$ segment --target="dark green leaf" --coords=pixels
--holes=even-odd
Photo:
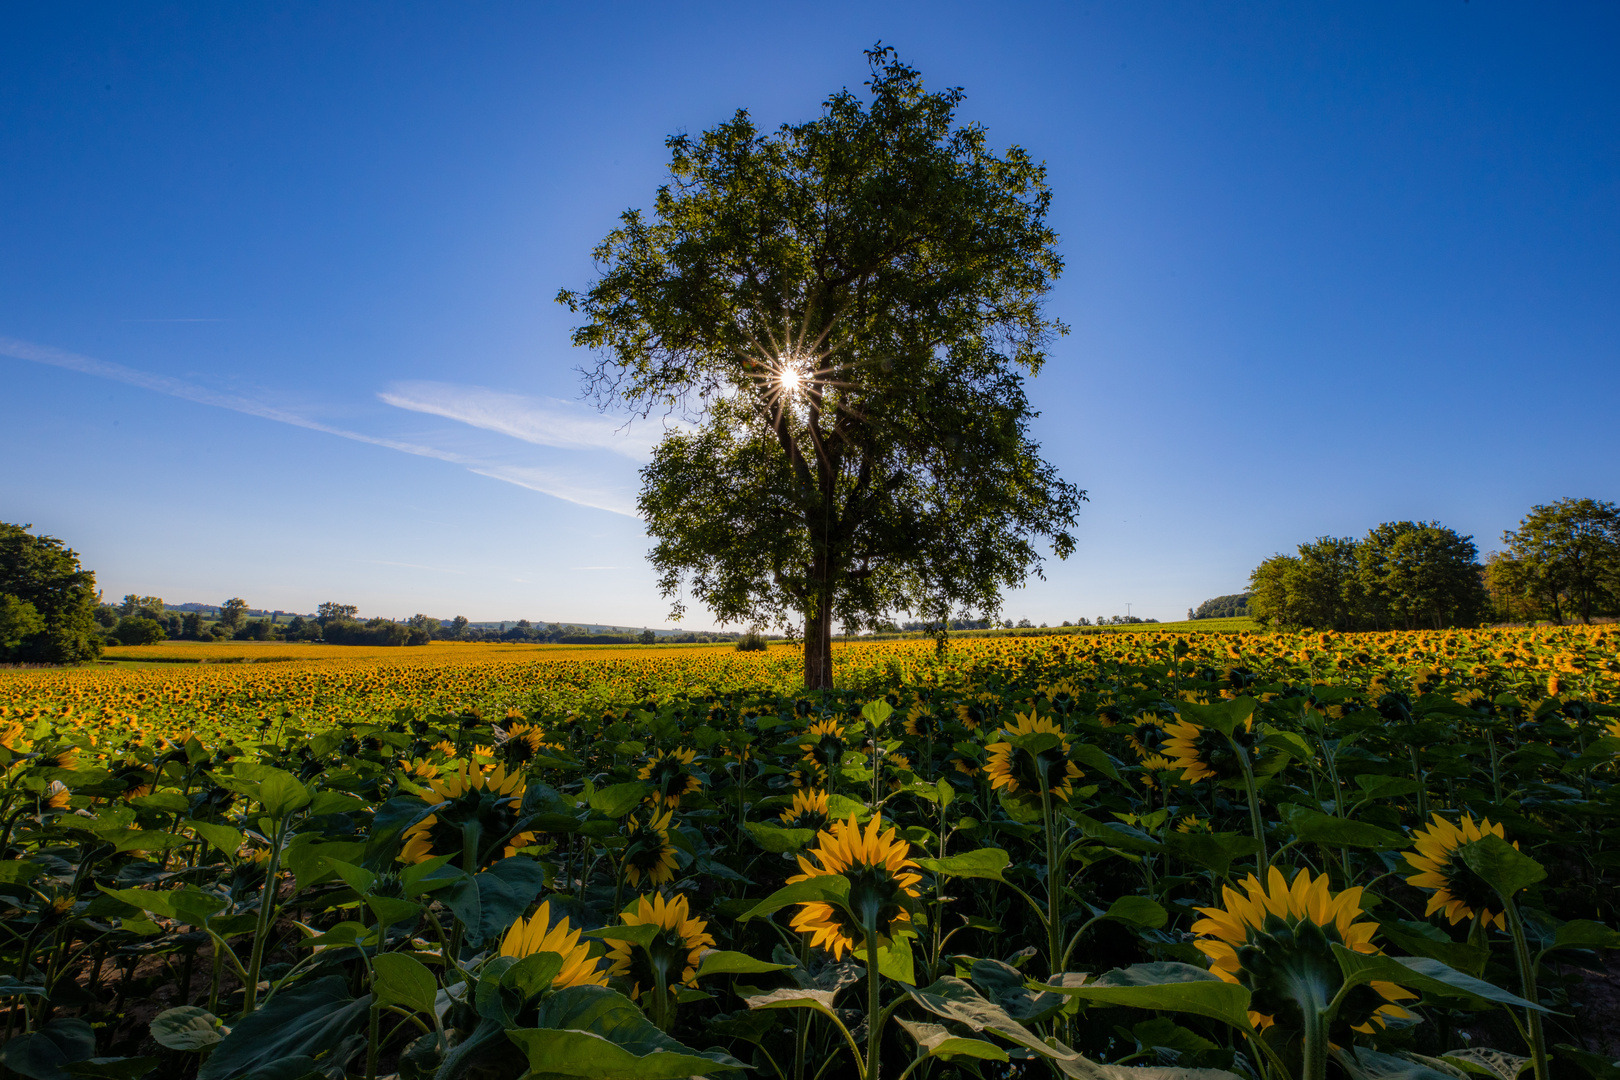
[[[541,1004],[535,1030],[513,1030],[506,1034],[526,1052],[532,1073],[544,1076],[594,1077],[603,1080],[676,1080],[719,1069],[743,1069],[749,1066],[721,1052],[692,1050],[657,1029],[633,1002],[605,987],[581,986],[558,991]]]
[[[438,990],[437,981],[431,971],[414,957],[401,953],[382,953],[373,958],[373,992],[381,1005],[400,1005],[421,1013],[432,1014]]]
[[[937,875],[950,877],[987,879],[999,881],[1003,880],[1003,872],[1009,864],[1010,858],[1007,852],[999,848],[987,847],[941,859],[919,858],[915,860],[921,868]]]
[[[330,976],[280,991],[252,1013],[238,1021],[199,1069],[197,1080],[231,1080],[278,1061],[295,1057],[315,1057],[336,1047],[365,1024],[371,1003],[370,995],[355,1000],[348,992],[343,977]]]
[[[849,881],[841,875],[819,875],[804,881],[785,886],[772,894],[739,917],[739,922],[767,915],[793,904],[818,901],[845,906],[849,890]]]
[[[95,1055],[95,1032],[85,1020],[74,1018],[59,1018],[50,1021],[33,1033],[14,1037],[0,1047],[0,1065],[33,1080],[69,1080],[70,1076],[63,1067],[71,1063],[86,1061]]]
[[[1545,879],[1546,871],[1537,861],[1515,849],[1511,844],[1499,837],[1488,835],[1476,841],[1463,845],[1459,851],[1465,864],[1505,897],[1510,897],[1530,885]]]
[[[947,1059],[958,1055],[980,1059],[1005,1062],[1010,1060],[1005,1051],[989,1042],[955,1035],[941,1025],[911,1022],[897,1018],[896,1023],[912,1037],[927,1056]]]
[[[1332,949],[1346,978],[1356,983],[1365,983],[1376,979],[1395,983],[1408,989],[1438,996],[1460,998],[1535,1009],[1544,1012],[1549,1010],[1493,985],[1458,971],[1434,959],[1359,954],[1334,943]]]
[[[149,1032],[158,1044],[168,1049],[187,1051],[197,1051],[211,1048],[225,1037],[219,1019],[205,1009],[197,1006],[181,1006],[160,1012],[149,1024]]]
[[[1055,991],[1090,1003],[1202,1015],[1246,1030],[1250,992],[1238,985],[1224,982],[1202,968],[1174,962],[1140,964],[1109,972],[1100,978],[1077,986],[1050,987]]]

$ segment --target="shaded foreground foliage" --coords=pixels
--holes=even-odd
[[[1618,665],[1608,630],[1506,633],[1127,636],[975,642],[937,660],[926,642],[849,649],[841,689],[811,696],[767,685],[784,652],[686,654],[707,690],[639,658],[555,671],[549,690],[490,668],[326,662],[280,671],[88,672],[6,673],[5,764],[0,992],[10,1006],[0,1064],[23,1076],[341,1077],[700,1076],[1059,1076],[1151,1080],[1500,1076],[1608,1067],[1570,962],[1613,947]],[[499,708],[431,706],[421,690],[482,680]],[[268,703],[271,685],[322,689],[297,710]],[[64,706],[122,699],[137,723]],[[380,709],[367,683],[391,679],[409,688]]]

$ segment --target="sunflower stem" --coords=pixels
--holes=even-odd
[[[867,1013],[868,1031],[866,1063],[861,1080],[878,1080],[879,1060],[882,1019],[880,1005],[881,979],[878,956],[877,935],[875,927],[869,924],[862,927],[866,943],[867,961],[868,1006]],[[1536,1080],[1546,1080],[1542,1076]]]
[[[251,1014],[255,1010],[258,979],[268,937],[273,924],[272,917],[278,890],[278,879],[281,850],[286,829],[286,818],[282,817],[273,831],[271,848],[267,864],[265,881],[261,894],[260,903],[249,967],[245,981],[243,1015]]]
[[[1259,872],[1263,876],[1270,865],[1263,821],[1260,812],[1253,767],[1247,750],[1232,739],[1232,744],[1242,768],[1250,813],[1252,830],[1260,848],[1257,858]]]
[[[1511,897],[1502,895],[1505,910],[1521,980],[1521,996],[1533,1003],[1539,1003],[1535,961],[1531,957],[1522,920]],[[1548,1064],[1540,1013],[1532,1009],[1526,1015],[1535,1080],[1548,1080]]]

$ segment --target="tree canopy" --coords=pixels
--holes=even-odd
[[[1262,562],[1251,575],[1250,614],[1266,625],[1342,630],[1439,628],[1475,625],[1487,609],[1474,540],[1434,522],[1402,522],[1381,523],[1361,539],[1324,537],[1299,545],[1296,555],[1276,555]]]
[[[631,209],[595,252],[600,276],[586,292],[562,291],[558,299],[585,317],[572,341],[597,353],[586,386],[598,403],[674,420],[643,473],[638,507],[656,543],[650,557],[679,619],[685,589],[723,621],[788,627],[803,618],[807,686],[830,686],[833,624],[859,630],[902,610],[935,618],[999,610],[999,592],[1041,571],[1043,540],[1065,558],[1083,492],[1059,477],[1031,437],[1024,378],[1040,372],[1050,340],[1066,328],[1042,312],[1041,301],[1062,269],[1043,166],[1017,146],[995,155],[981,126],[956,123],[961,90],[926,91],[919,73],[882,46],[870,52],[869,101],[846,89],[829,97],[819,118],[761,133],[745,111],[701,135],[670,137],[670,180],[658,190],[651,214]]]
[[[30,525],[0,523],[0,662],[75,663],[94,658],[102,649],[95,616],[97,597],[94,573],[81,568],[77,554],[56,538],[32,534]]]
[[[1615,503],[1583,498],[1568,498],[1533,507],[1516,529],[1503,533],[1504,552],[1493,554],[1488,563],[1487,580],[1495,600],[1515,617],[1528,618],[1543,615],[1560,624],[1572,613],[1588,624],[1594,615],[1620,609],[1620,509]]]

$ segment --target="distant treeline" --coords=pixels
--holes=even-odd
[[[1620,613],[1620,509],[1613,503],[1587,499],[1565,499],[1533,507],[1516,528],[1502,534],[1503,549],[1480,562],[1474,540],[1436,522],[1404,521],[1382,523],[1360,538],[1321,537],[1297,547],[1297,555],[1273,555],[1252,573],[1249,613],[1266,626],[1344,630],[1371,630],[1467,627],[1487,622],[1582,621]]]

